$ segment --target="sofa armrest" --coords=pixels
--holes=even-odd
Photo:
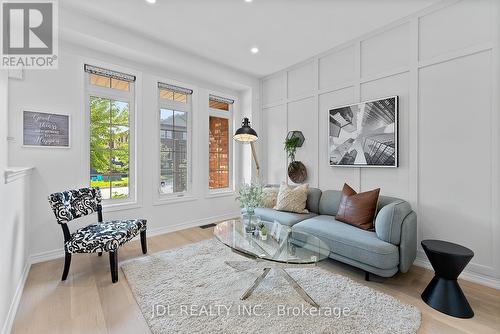
[[[404,273],[408,271],[415,260],[416,256],[417,248],[417,217],[416,213],[412,211],[403,221],[401,230],[400,255],[400,259],[399,268],[400,272]]]
[[[378,213],[375,220],[375,230],[378,238],[395,245],[399,245],[401,241],[401,233],[403,221],[412,211],[410,204],[402,199],[388,204],[382,207]]]

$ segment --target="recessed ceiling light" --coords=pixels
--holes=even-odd
[[[146,0],[147,2],[151,4],[155,4],[156,2],[156,0]]]
[[[257,47],[253,47],[250,49],[251,53],[255,54],[259,52],[259,49]]]
[[[245,2],[249,3],[253,1],[254,0],[245,0]]]

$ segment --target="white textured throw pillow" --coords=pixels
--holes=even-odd
[[[280,187],[277,199],[277,202],[274,208],[275,210],[291,212],[298,213],[307,213],[309,212],[306,208],[307,195],[308,191],[308,184],[303,184],[294,188],[290,187],[290,186],[283,182]]]
[[[264,201],[264,208],[272,208],[276,205],[279,188],[275,187],[265,187],[264,189],[263,187]]]

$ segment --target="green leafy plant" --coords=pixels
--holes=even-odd
[[[264,203],[264,198],[263,187],[259,184],[252,183],[250,184],[242,184],[239,188],[238,192],[238,196],[236,199],[240,201],[240,207],[252,210],[258,207],[262,207]]]
[[[299,138],[295,137],[291,137],[293,138],[286,138],[284,144],[284,149],[292,163],[293,162],[295,161],[295,157],[296,151],[298,147],[299,142]]]
[[[268,233],[268,231],[266,227],[265,226],[261,228],[260,227],[260,232],[262,236],[266,236]]]

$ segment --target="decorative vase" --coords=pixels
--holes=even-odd
[[[255,213],[255,208],[251,207],[247,207],[246,210],[246,214],[245,212],[242,216],[242,222],[245,228],[245,232],[247,233],[251,233],[255,232],[257,223],[260,222],[260,217],[256,216]]]

